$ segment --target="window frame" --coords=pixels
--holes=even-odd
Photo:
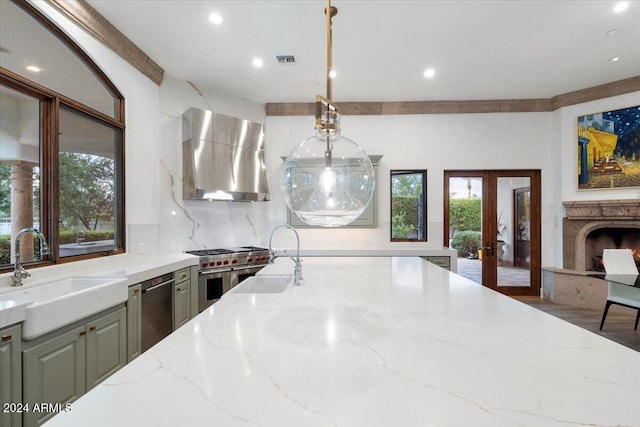
[[[40,169],[41,189],[40,193],[41,219],[41,231],[45,234],[52,253],[43,260],[29,263],[25,267],[38,267],[124,253],[126,252],[125,185],[125,112],[124,97],[91,58],[68,36],[56,25],[33,6],[23,0],[13,0],[14,4],[19,7],[47,29],[73,52],[106,88],[112,94],[114,101],[114,117],[109,116],[82,103],[48,88],[8,69],[0,66],[0,84],[38,99],[40,103]],[[70,256],[59,258],[59,206],[57,197],[59,188],[58,175],[59,121],[61,105],[103,125],[111,127],[118,131],[121,139],[119,150],[116,150],[115,205],[114,243],[117,247],[109,251]],[[0,272],[10,271],[14,266],[0,266]]]
[[[428,241],[428,232],[427,213],[428,209],[427,202],[427,174],[429,172],[425,169],[392,169],[390,172],[389,190],[390,188],[390,231],[389,229],[390,242],[414,242],[423,243]],[[423,230],[422,231],[422,237],[410,238],[393,238],[393,195],[393,183],[394,177],[403,175],[421,175],[422,181],[422,189],[421,198],[423,206],[421,217]]]

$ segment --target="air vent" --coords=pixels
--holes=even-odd
[[[295,63],[295,59],[294,55],[278,55],[276,56],[278,63],[287,64],[291,64]]]

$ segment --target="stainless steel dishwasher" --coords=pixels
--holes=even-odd
[[[173,330],[172,308],[173,284],[175,280],[173,273],[169,273],[146,281],[141,284],[142,291],[141,306],[141,340],[142,352],[144,352],[161,340],[170,334]]]

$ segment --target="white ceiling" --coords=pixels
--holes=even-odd
[[[386,101],[544,98],[640,75],[640,1],[630,1],[626,12],[614,13],[615,1],[577,0],[429,1],[333,0],[340,13],[333,19],[333,61],[338,77],[334,80],[333,101]],[[87,0],[91,5],[144,51],[170,75],[209,88],[257,102],[313,102],[316,94],[325,95],[326,39],[324,14],[325,0],[270,1],[266,0],[209,1],[167,0]],[[291,65],[278,64],[275,55],[294,54],[297,62]],[[214,10],[224,17],[224,23],[216,27],[207,18]],[[435,68],[436,76],[426,80],[422,74],[427,67]],[[251,65],[253,57],[262,57],[264,64],[259,70]],[[616,55],[621,59],[617,63],[608,60]]]

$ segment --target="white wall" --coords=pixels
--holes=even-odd
[[[552,115],[548,113],[413,115],[381,116],[342,116],[342,134],[360,144],[368,154],[382,154],[378,180],[379,202],[378,206],[379,224],[378,229],[346,229],[300,230],[302,242],[309,248],[341,248],[373,246],[377,248],[437,248],[443,245],[443,170],[470,169],[542,169],[543,194],[543,264],[552,264],[554,247],[551,232],[544,225],[553,222],[553,217],[549,215],[556,187],[556,172],[548,165],[548,155],[553,143]],[[389,174],[391,169],[428,169],[428,243],[390,243]],[[274,169],[278,172],[269,184],[277,189],[277,179],[282,169],[281,156],[286,155],[298,143],[313,133],[313,117],[267,117],[268,167],[273,175]],[[271,209],[272,217],[285,222],[285,213],[282,195],[274,190]]]

